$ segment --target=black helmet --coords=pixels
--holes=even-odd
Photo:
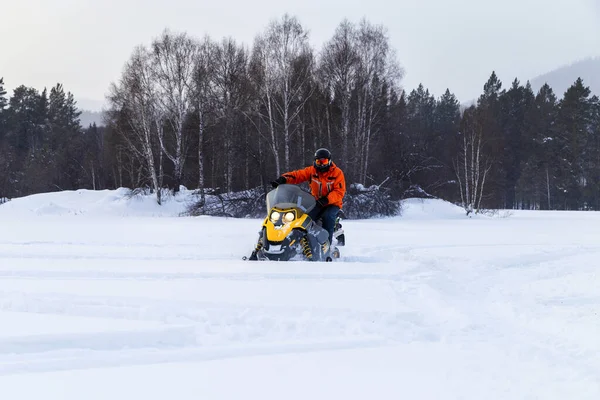
[[[331,157],[331,153],[328,149],[324,148],[320,148],[315,152],[314,157],[314,162],[313,164],[317,171],[322,172],[328,171],[331,166],[332,162]]]

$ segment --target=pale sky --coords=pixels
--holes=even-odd
[[[481,93],[483,85],[494,69],[506,86],[517,76],[522,82],[561,66],[592,56],[600,56],[600,0],[362,0],[251,0],[0,0],[0,72],[10,93],[18,85],[32,86],[40,90],[60,82],[79,99],[80,106],[85,107],[90,99],[102,102],[111,82],[117,80],[134,47],[139,44],[148,44],[166,28],[186,32],[199,38],[207,33],[216,40],[228,35],[250,46],[256,34],[262,31],[270,19],[279,17],[286,12],[296,16],[310,32],[311,41],[317,50],[332,36],[336,27],[344,17],[357,22],[363,17],[376,24],[382,24],[388,28],[391,43],[406,74],[401,83],[408,92],[422,83],[438,98],[448,87],[463,102],[476,98]]]

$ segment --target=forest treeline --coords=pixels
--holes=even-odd
[[[164,31],[147,45],[138,45],[124,63],[121,77],[109,85],[105,126],[81,126],[75,97],[60,84],[42,91],[21,84],[10,95],[3,89],[4,81],[0,79],[0,199],[42,192],[78,189],[151,188],[161,202],[159,187],[177,191],[181,185],[220,194],[264,186],[285,171],[306,166],[319,146],[331,149],[336,163],[345,171],[347,183],[386,188],[395,199],[428,194],[461,204],[469,211],[482,208],[600,210],[600,102],[580,78],[564,93],[555,93],[547,83],[535,93],[529,84],[514,79],[507,85],[492,71],[476,103],[464,108],[450,89],[436,98],[425,87],[403,88],[401,61],[391,45],[386,28],[363,19],[356,23],[344,20],[320,50],[310,47],[308,31],[295,16],[285,15],[271,23],[247,46],[230,39],[195,38],[184,32]]]

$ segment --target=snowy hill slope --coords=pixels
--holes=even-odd
[[[158,205],[155,200],[155,196],[150,194],[138,194],[131,197],[129,189],[122,188],[115,190],[101,190],[97,191],[89,190],[66,191],[37,194],[14,199],[0,207],[0,217],[4,214],[30,216],[75,216],[79,215],[92,216],[157,216],[172,217],[177,216],[186,211],[186,207],[195,200],[191,191],[184,188],[176,195],[165,198],[162,205]],[[405,219],[438,218],[465,218],[464,210],[449,202],[437,199],[421,199],[416,198],[403,201],[403,212],[401,218]]]
[[[559,99],[563,97],[565,92],[578,78],[582,78],[584,85],[590,88],[591,94],[600,96],[600,78],[598,72],[600,69],[600,57],[584,59],[548,72],[531,80],[532,88],[536,94],[546,82],[551,87],[556,95]]]
[[[467,218],[460,208],[439,200],[407,200],[403,217],[344,221],[347,239],[340,263],[259,263],[240,260],[251,251],[261,220],[206,217],[174,217],[185,207],[186,193],[168,201],[161,210],[148,198],[127,199],[122,190],[61,192],[17,199],[0,206],[0,387],[2,398],[23,400],[186,399],[398,399],[600,399],[600,309],[598,259],[600,252],[600,212],[516,212],[507,218]]]
[[[183,190],[175,196],[171,196],[165,200],[163,205],[157,205],[154,195],[139,194],[131,197],[129,189],[121,188],[116,190],[83,190],[42,193],[14,199],[0,206],[0,216],[4,215],[71,216],[79,215],[96,216],[176,216],[183,212],[191,198],[191,191]]]
[[[466,215],[464,209],[444,200],[436,199],[430,199],[411,198],[403,200],[402,204],[402,219],[412,219],[416,220],[425,219],[465,219]]]

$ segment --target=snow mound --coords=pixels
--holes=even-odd
[[[444,200],[438,199],[409,198],[402,201],[402,219],[463,219],[468,218],[464,209],[450,202]]]
[[[51,201],[34,210],[36,215],[59,215],[76,214],[77,212],[68,208],[58,205]]]
[[[82,189],[74,191],[66,191],[36,194],[20,198],[13,199],[5,204],[0,205],[0,217],[5,216],[76,216],[80,215],[95,216],[116,216],[120,217],[129,216],[145,216],[170,217],[177,216],[184,211],[192,198],[192,192],[183,187],[177,195],[166,195],[162,205],[157,204],[155,194],[132,194],[131,190],[124,188],[113,190],[92,190]]]
[[[79,216],[108,217],[176,217],[185,212],[190,204],[196,200],[191,190],[182,187],[176,195],[164,194],[162,205],[157,205],[155,194],[143,193],[133,194],[131,190],[126,188],[121,188],[114,190],[82,190],[41,193],[15,199],[0,205],[0,218],[19,216],[44,216],[48,217]],[[408,198],[402,201],[403,215],[394,218],[422,220],[427,219],[467,219],[464,209],[447,201],[436,199]]]

